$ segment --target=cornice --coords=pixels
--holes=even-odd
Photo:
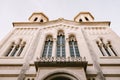
[[[18,26],[16,27],[23,26],[37,26],[35,25],[40,26],[44,26],[53,25],[57,24],[55,25],[60,24],[67,24],[65,25],[69,24],[67,25],[81,26],[110,26],[110,21],[98,21],[94,22],[96,21],[90,22],[77,22],[69,20],[68,20],[61,18],[59,19],[50,21],[42,23],[38,22],[13,22],[13,27],[14,27]]]

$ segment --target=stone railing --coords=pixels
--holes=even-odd
[[[79,62],[86,61],[86,57],[67,57],[69,58],[61,57],[48,57],[50,58],[44,57],[39,57],[41,58],[37,58],[36,57],[37,61],[42,62]]]
[[[37,60],[33,63],[35,63],[36,71],[38,71],[39,67],[83,67],[86,71],[87,63],[86,58],[84,57],[67,57],[69,58],[61,57],[52,57],[48,58],[44,57],[39,57],[41,58],[37,58]]]

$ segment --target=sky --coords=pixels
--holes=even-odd
[[[30,15],[34,12],[42,12],[46,15],[47,15],[50,20],[54,20],[59,18],[62,17],[65,19],[71,20],[80,12],[85,11],[90,12],[94,17],[96,22],[97,21],[109,21],[111,22],[111,26],[112,30],[120,36],[120,4],[120,0],[0,0],[0,40],[4,38],[12,29],[13,27],[12,23],[15,22],[28,22],[28,19]]]

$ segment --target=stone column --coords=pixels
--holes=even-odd
[[[69,40],[70,39],[66,38],[65,46],[66,54],[66,58],[70,57],[70,53],[69,44]]]
[[[56,57],[56,41],[57,41],[55,37],[53,40],[52,54],[52,57]]]

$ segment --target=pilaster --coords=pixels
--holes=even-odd
[[[56,38],[53,38],[53,44],[52,53],[52,57],[56,57],[56,42],[57,42]]]
[[[65,46],[66,54],[66,58],[70,57],[70,53],[69,44],[69,38],[66,38]]]

